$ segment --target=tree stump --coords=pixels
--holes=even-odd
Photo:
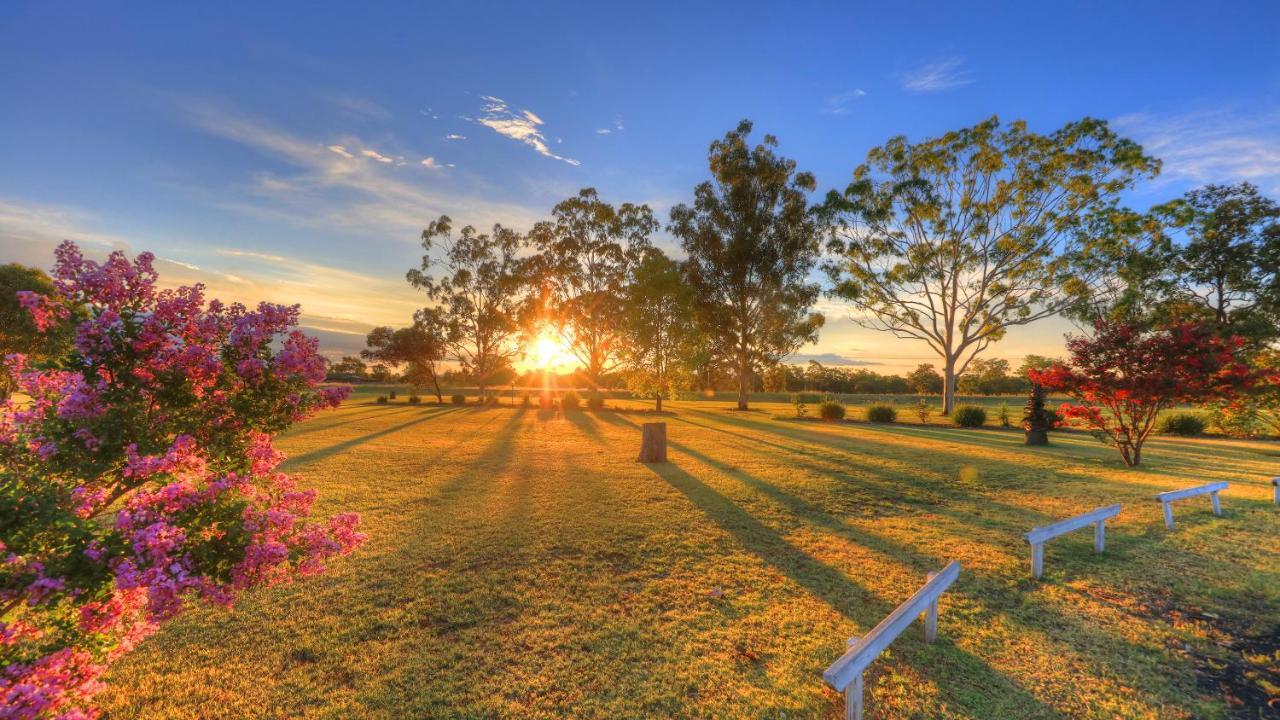
[[[660,422],[656,423],[643,423],[642,428],[642,441],[638,461],[644,463],[667,462],[666,445],[666,422]]]

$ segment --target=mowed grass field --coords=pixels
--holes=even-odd
[[[1056,434],[1050,447],[1026,448],[1019,431],[781,420],[792,408],[779,404],[740,414],[720,402],[671,402],[669,464],[637,464],[639,424],[656,418],[634,410],[558,412],[507,407],[376,404],[366,392],[285,434],[286,468],[322,493],[316,511],[359,510],[371,539],[320,577],[250,593],[230,612],[199,610],[169,625],[113,670],[105,700],[110,717],[181,718],[836,718],[843,700],[823,684],[820,672],[843,652],[846,637],[866,632],[951,559],[962,563],[961,577],[941,601],[939,641],[927,646],[918,622],[869,670],[866,687],[870,718],[1186,718],[1275,717],[1265,700],[1280,690],[1280,508],[1270,502],[1269,478],[1280,473],[1280,445],[1268,442],[1163,438],[1150,442],[1141,469],[1124,469],[1117,454],[1083,433]],[[1093,554],[1091,532],[1081,531],[1048,544],[1044,580],[1031,580],[1025,531],[1115,501],[1124,512],[1109,523],[1106,554]],[[1154,492],[1228,479],[1223,518],[1213,517],[1206,497],[1176,505],[1177,530],[1165,531]]]

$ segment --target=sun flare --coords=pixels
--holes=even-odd
[[[557,372],[564,372],[578,365],[577,360],[569,349],[559,337],[549,328],[539,333],[530,345],[525,357],[525,363],[526,369],[535,370],[549,370]]]

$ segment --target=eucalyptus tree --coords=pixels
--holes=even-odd
[[[623,345],[628,387],[637,395],[653,397],[656,411],[661,412],[664,398],[669,398],[688,378],[691,369],[686,359],[693,356],[692,347],[697,338],[697,325],[692,322],[694,297],[691,289],[685,281],[680,264],[655,248],[648,248],[635,264],[631,273],[624,304]]]
[[[405,328],[375,327],[366,337],[367,348],[361,351],[362,357],[403,366],[405,379],[415,388],[431,385],[438,402],[443,403],[442,390],[440,384],[440,365],[447,357],[449,338],[441,307],[420,309],[416,315],[414,325]]]
[[[530,273],[539,290],[534,322],[547,322],[554,328],[563,344],[582,364],[587,381],[596,388],[603,384],[604,376],[618,369],[623,360],[622,341],[628,277],[639,258],[651,247],[649,237],[659,227],[648,206],[626,203],[616,207],[600,200],[595,189],[586,188],[553,207],[551,220],[538,223],[529,234],[529,245],[538,252],[529,259]]]
[[[412,285],[423,290],[436,306],[420,310],[414,318],[421,324],[431,316],[436,318],[450,358],[458,362],[465,377],[476,383],[481,395],[508,369],[519,350],[517,340],[520,330],[517,320],[523,285],[521,272],[522,262],[517,255],[523,245],[523,237],[518,233],[495,223],[491,234],[478,233],[472,226],[466,226],[454,237],[450,218],[442,216],[422,231],[421,238],[424,253],[420,267],[408,270],[407,279]]]
[[[1084,231],[1096,215],[1114,210],[1119,195],[1142,176],[1157,174],[1160,165],[1137,144],[1114,133],[1103,120],[1084,118],[1043,136],[1029,131],[1023,121],[1002,125],[993,117],[976,125],[916,143],[899,136],[871,150],[843,193],[830,192],[823,207],[832,232],[828,247],[834,257],[824,265],[834,284],[831,295],[851,302],[861,325],[925,343],[940,357],[944,378],[944,411],[953,409],[957,380],[971,360],[1005,335],[1007,330],[1060,312],[1075,300],[1070,258],[1085,240]]]
[[[810,311],[819,294],[819,285],[808,280],[820,250],[821,224],[807,197],[816,187],[812,174],[796,171],[796,162],[776,154],[777,138],[767,134],[754,147],[747,142],[754,125],[745,119],[709,147],[709,168],[713,179],[695,186],[693,206],[681,204],[672,209],[669,229],[687,253],[686,276],[694,292],[705,331],[719,352],[730,355],[738,386],[737,408],[748,410],[748,394],[756,374],[772,366],[804,344],[816,340],[824,317]]]
[[[1190,191],[1182,197],[1155,210],[1175,233],[1183,234],[1173,266],[1176,298],[1207,315],[1220,326],[1261,344],[1280,337],[1280,204],[1262,195],[1250,182],[1235,185],[1210,185]]]

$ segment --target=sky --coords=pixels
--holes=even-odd
[[[115,249],[155,252],[166,283],[205,282],[222,299],[301,303],[304,324],[329,354],[352,354],[372,325],[405,325],[425,300],[403,277],[421,258],[421,228],[442,214],[482,229],[498,222],[524,230],[581,187],[596,187],[606,201],[648,203],[661,221],[707,177],[706,147],[745,117],[780,140],[779,151],[816,175],[820,192],[843,186],[868,150],[899,134],[920,140],[997,115],[1045,133],[1084,116],[1103,118],[1165,162],[1160,178],[1144,182],[1124,199],[1139,210],[1208,182],[1252,181],[1273,198],[1280,196],[1280,2],[883,3],[593,3],[377,2],[61,3],[9,1],[0,4],[0,260],[49,268],[56,243],[75,239],[93,257]],[[926,346],[858,327],[840,302],[822,301],[828,320],[819,341],[798,356],[896,373],[931,360]],[[1055,318],[1015,330],[986,354],[1015,361],[1028,353],[1059,355],[1069,323]],[[655,240],[674,255],[680,251],[665,230]]]

